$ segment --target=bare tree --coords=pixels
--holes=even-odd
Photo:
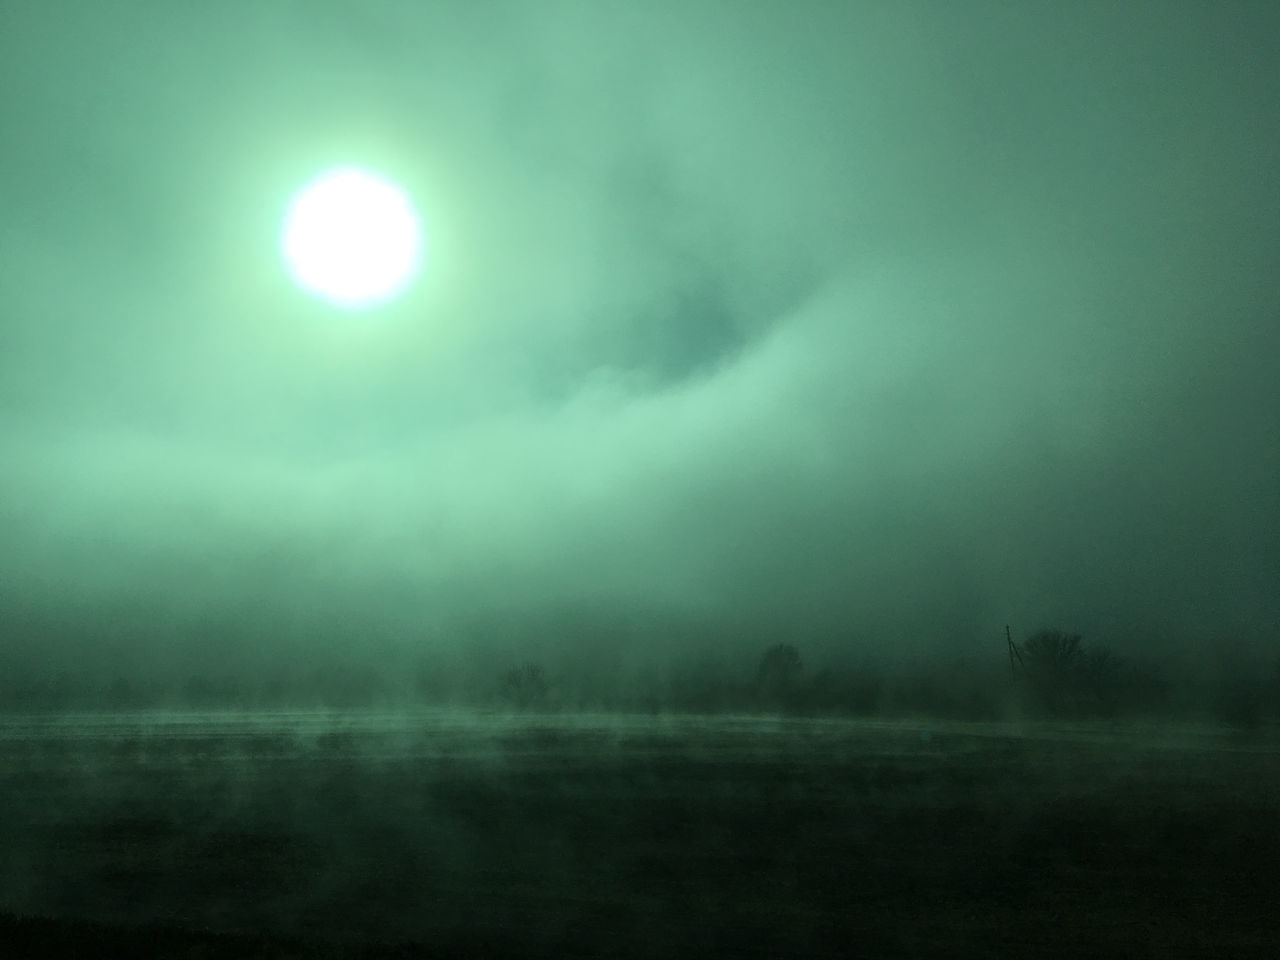
[[[1076,676],[1082,665],[1081,636],[1060,631],[1044,629],[1035,633],[1024,642],[1019,650],[1021,662],[1034,694],[1044,708],[1053,713],[1065,713],[1072,705]]]
[[[1021,645],[1012,647],[1011,652],[1029,684],[1031,692],[1041,708],[1052,714],[1104,714],[1114,712],[1117,706],[1120,663],[1105,649],[1085,650],[1080,635],[1057,630],[1042,629],[1031,636]]]

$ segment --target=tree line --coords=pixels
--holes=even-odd
[[[997,720],[1016,715],[1071,720],[1129,715],[1213,717],[1237,727],[1254,727],[1280,719],[1280,657],[1267,664],[1246,658],[1222,664],[1208,676],[1186,677],[1154,660],[1118,656],[1104,646],[1087,644],[1078,633],[1043,628],[1018,641],[1006,630],[1007,667],[995,643],[986,658],[951,659],[939,654],[892,667],[873,661],[808,665],[798,644],[781,641],[739,658],[694,657],[612,685],[579,678],[534,658],[498,667],[479,680],[454,683],[437,668],[424,666],[414,675],[381,671],[369,663],[330,664],[302,670],[258,672],[252,675],[200,672],[177,678],[149,679],[120,675],[104,678],[61,673],[0,678],[0,711],[17,712],[96,710],[317,708],[350,709],[451,704],[516,711],[579,710],[710,713],[753,712],[797,715],[924,716],[963,720]]]

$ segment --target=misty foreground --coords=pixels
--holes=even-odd
[[[526,716],[470,713],[277,713],[40,716],[0,718],[0,935],[7,956],[118,955],[219,956],[631,955],[1092,956],[1271,956],[1280,937],[1280,757],[1273,731],[1246,736],[1215,727],[1089,724],[951,724],[739,717]]]

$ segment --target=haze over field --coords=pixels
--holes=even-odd
[[[587,653],[608,665],[704,645],[753,657],[774,639],[857,656],[897,648],[1000,655],[1001,630],[1059,625],[1124,649],[1274,644],[1280,619],[1280,83],[1274,56],[1280,9],[1268,3],[513,3],[316,2],[8,4],[0,41],[0,637],[1,666],[203,668],[317,654],[378,659],[500,647],[539,657]],[[421,277],[397,302],[355,317],[293,289],[276,247],[290,194],[322,168],[349,161],[382,169],[415,197],[427,238]]]

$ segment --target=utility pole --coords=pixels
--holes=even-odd
[[[1010,628],[1006,623],[1006,636],[1010,661],[1011,671],[1011,675],[1016,676],[1016,666],[1021,665],[1025,669],[1021,655],[1016,645],[1012,640]]]

